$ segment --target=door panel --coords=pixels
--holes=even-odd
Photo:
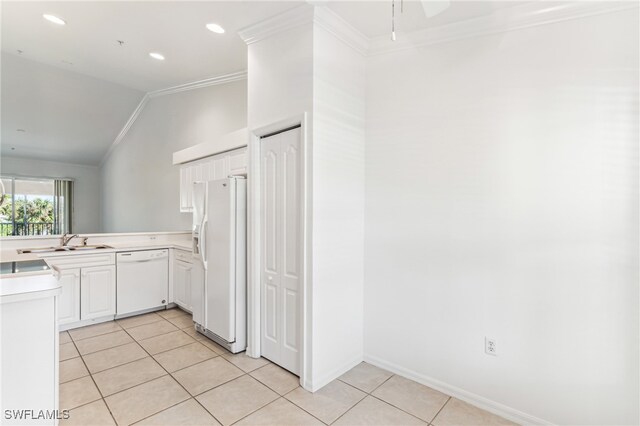
[[[261,139],[262,195],[262,278],[262,352],[263,356],[294,373],[299,375],[300,363],[300,298],[301,206],[300,128]]]
[[[62,325],[75,322],[80,321],[80,268],[73,268],[75,269],[62,270],[59,282],[61,283],[62,291],[58,299],[58,312],[59,324]]]
[[[115,266],[100,266],[96,267],[82,268],[81,273],[81,319],[83,320],[103,317],[110,315],[115,315],[115,296],[116,291]]]
[[[283,270],[284,274],[292,278],[297,279],[299,266],[298,257],[300,251],[299,242],[299,208],[300,204],[299,195],[298,149],[295,142],[288,138],[283,141],[283,151],[282,155],[283,159],[283,203],[284,208],[283,227],[284,236],[283,239],[284,246],[283,250],[284,256],[283,258],[284,264]]]
[[[278,291],[277,286],[275,286],[268,283],[265,286],[265,313],[266,311],[265,320],[265,338],[277,344],[278,339],[277,326],[277,318],[276,314],[277,310],[277,295]]]

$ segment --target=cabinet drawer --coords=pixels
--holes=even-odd
[[[108,265],[115,265],[115,253],[101,253],[103,254],[79,255],[69,255],[50,257],[46,257],[45,259],[47,263],[60,269],[66,269],[84,267],[88,267]]]
[[[175,249],[174,253],[175,255],[175,259],[178,260],[188,263],[193,263],[193,256],[192,252],[187,251],[178,249]]]

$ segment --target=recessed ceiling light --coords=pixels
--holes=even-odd
[[[43,17],[47,20],[53,23],[60,25],[65,25],[66,23],[64,20],[56,16],[48,14],[43,14]]]
[[[148,55],[155,59],[160,60],[164,60],[165,58],[162,54],[153,52]]]
[[[206,25],[206,27],[207,29],[215,33],[221,34],[225,33],[225,30],[219,25],[214,23],[210,23]]]

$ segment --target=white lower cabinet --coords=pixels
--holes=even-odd
[[[174,302],[182,308],[190,311],[192,310],[191,293],[191,276],[193,265],[184,261],[175,259],[174,264],[174,277],[173,281],[174,285]]]
[[[84,320],[98,318],[111,315],[115,315],[116,311],[115,297],[116,295],[116,270],[113,264],[108,266],[101,266],[82,268],[81,273],[81,298],[80,302],[81,310],[81,319]]]
[[[62,289],[61,294],[58,298],[58,312],[59,324],[62,325],[75,322],[80,321],[80,268],[76,268],[72,269],[62,270],[59,281]]]
[[[91,324],[94,319],[107,320],[115,316],[116,300],[116,276],[115,255],[111,253],[105,254],[49,257],[45,260],[60,271],[60,276],[59,280],[62,290],[58,300],[58,317],[60,328],[64,330]]]
[[[195,305],[202,303],[204,284],[204,269],[199,258],[194,258],[192,253],[188,251],[176,249],[174,250],[173,273],[173,301],[183,309],[193,313],[195,318],[196,313]]]

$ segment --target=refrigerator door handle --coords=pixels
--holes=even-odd
[[[200,227],[200,237],[198,241],[199,246],[199,250],[205,271],[207,268],[207,263],[205,249],[206,251],[206,242],[205,238],[206,234],[206,227],[208,222],[206,214]]]

